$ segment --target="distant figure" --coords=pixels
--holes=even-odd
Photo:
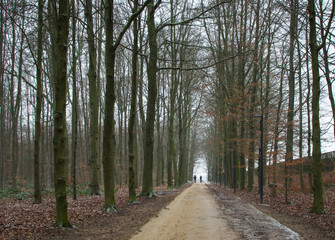
[[[196,183],[196,175],[194,175],[193,180],[194,178],[194,183]]]
[[[202,176],[200,176],[200,183],[202,183]]]

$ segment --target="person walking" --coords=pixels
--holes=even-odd
[[[194,178],[194,183],[196,183],[196,175],[194,175],[193,180]]]

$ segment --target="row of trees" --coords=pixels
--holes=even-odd
[[[152,196],[154,184],[180,185],[191,178],[196,160],[204,156],[208,162],[209,177],[222,176],[226,185],[233,186],[233,174],[237,168],[238,184],[243,190],[247,185],[249,192],[253,189],[255,160],[257,155],[258,129],[254,116],[261,114],[265,121],[264,163],[275,167],[266,172],[265,178],[277,182],[276,164],[284,158],[288,167],[293,160],[295,145],[302,159],[304,145],[308,146],[307,153],[314,156],[313,181],[315,200],[312,211],[323,212],[319,113],[320,75],[317,69],[323,69],[331,102],[334,107],[331,82],[332,70],[333,28],[332,24],[334,4],[321,1],[317,3],[292,0],[289,6],[287,2],[266,0],[244,1],[190,1],[172,0],[165,2],[151,0],[143,1],[70,1],[66,0],[32,1],[1,1],[0,78],[1,136],[0,187],[18,187],[24,183],[34,183],[35,203],[41,202],[41,190],[54,183],[57,206],[57,225],[68,226],[66,192],[66,186],[72,185],[75,198],[77,184],[88,185],[92,194],[100,194],[103,185],[106,211],[115,208],[114,190],[116,185],[129,187],[129,201],[135,201],[135,187],[142,185],[141,195]],[[230,153],[234,145],[237,150],[237,159]],[[288,187],[290,183],[289,173],[284,175]],[[294,118],[299,113],[298,125]]]
[[[321,165],[321,132],[320,121],[326,126],[334,123],[330,122],[334,113],[334,103],[332,83],[332,69],[334,42],[332,41],[334,28],[333,19],[335,5],[333,1],[299,1],[293,0],[289,2],[256,0],[258,1],[234,1],[228,6],[217,8],[212,19],[204,21],[207,37],[212,50],[216,71],[213,75],[213,87],[207,98],[210,105],[211,122],[206,132],[208,148],[207,155],[207,165],[211,179],[223,178],[224,184],[231,186],[235,184],[242,189],[254,190],[254,168],[260,165],[260,137],[259,117],[264,118],[264,163],[265,167],[264,182],[278,183],[277,161],[285,160],[285,172],[278,177],[285,179],[286,201],[288,201],[287,193],[292,183],[292,165],[299,164],[300,171],[300,189],[305,192],[303,155],[307,155],[312,161],[312,171],[309,175],[311,188],[314,194],[312,211],[318,213],[324,212]],[[238,180],[234,182],[234,170]],[[325,101],[327,94],[331,103]],[[237,155],[235,159],[233,153],[236,149]],[[327,133],[327,128],[323,128],[323,133]],[[293,162],[294,158],[302,160]]]
[[[103,185],[106,211],[115,209],[115,184],[129,186],[129,202],[136,199],[135,189],[142,184],[141,195],[152,196],[154,184],[159,185],[167,182],[169,188],[182,184],[191,178],[199,150],[197,131],[193,127],[202,101],[204,73],[196,70],[200,54],[197,50],[200,38],[197,34],[198,27],[191,24],[204,12],[193,3],[171,1],[168,5],[150,0],[142,2],[107,1],[103,4],[99,1],[41,1],[37,3],[29,1],[1,1],[1,165],[0,188],[11,186],[15,188],[34,183],[34,203],[41,203],[41,191],[54,183],[56,202],[56,221],[59,226],[70,226],[67,214],[67,186],[72,185],[75,198],[77,184],[88,185],[91,194],[100,194]],[[167,17],[165,11],[172,12]],[[190,71],[182,68],[195,69]]]

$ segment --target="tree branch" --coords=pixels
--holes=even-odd
[[[170,26],[185,25],[199,18],[206,13],[219,6],[226,3],[232,2],[232,0],[226,0],[228,1],[223,1],[215,5],[200,13],[192,18],[188,19],[187,20],[175,23],[166,23],[162,25],[156,29],[156,32],[158,32],[164,28],[168,26]]]
[[[318,52],[322,49],[325,44],[327,37],[330,31],[331,23],[332,25],[332,20],[334,16],[335,8],[335,0],[333,0],[332,3],[332,9],[329,19],[327,27],[325,34],[322,39],[322,43],[318,46],[317,45],[317,50]]]

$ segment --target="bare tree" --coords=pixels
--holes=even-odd
[[[56,79],[55,88],[54,133],[54,179],[56,203],[56,224],[61,227],[69,227],[70,225],[67,212],[66,185],[66,180],[68,169],[68,158],[66,148],[66,103],[67,75],[67,48],[68,40],[69,18],[69,0],[59,0],[57,6],[55,1],[52,3],[54,8],[57,9],[56,17],[57,19],[57,25],[52,25],[55,29],[56,35],[55,48],[56,72],[55,81]]]
[[[36,106],[35,119],[35,128],[34,151],[34,203],[38,204],[42,202],[41,196],[40,179],[40,147],[41,125],[41,108],[43,99],[42,98],[43,87],[42,80],[42,60],[43,48],[42,50],[43,45],[42,41],[43,25],[43,4],[44,6],[43,0],[39,0],[38,5],[38,35],[37,70],[36,78],[37,78]]]
[[[99,102],[97,92],[96,52],[94,31],[92,11],[92,0],[86,0],[85,10],[85,14],[87,21],[87,34],[88,36],[87,40],[89,49],[89,70],[88,74],[89,78],[89,86],[90,108],[90,155],[89,160],[90,182],[90,190],[92,195],[100,195],[98,180],[99,167],[98,156],[98,122],[99,106]]]

